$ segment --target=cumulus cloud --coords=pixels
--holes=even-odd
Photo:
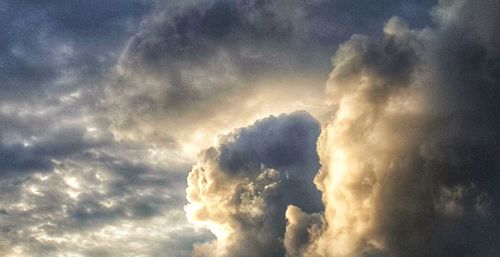
[[[323,209],[319,193],[312,184],[313,177],[319,168],[318,157],[315,150],[315,143],[320,131],[318,122],[305,112],[296,112],[288,115],[273,116],[256,122],[252,125],[238,130],[231,134],[222,137],[219,145],[208,149],[201,154],[200,160],[193,168],[188,177],[187,199],[189,203],[186,207],[188,218],[193,222],[206,227],[217,237],[216,241],[196,246],[194,254],[198,256],[284,256],[285,211],[289,204],[298,206],[307,212],[319,212]]]
[[[190,137],[197,132],[203,134],[218,134],[228,127],[232,129],[243,125],[260,117],[285,110],[263,110],[263,106],[269,108],[279,105],[288,106],[295,99],[288,93],[286,99],[276,99],[276,105],[268,101],[274,88],[280,87],[293,79],[288,79],[283,83],[272,81],[278,73],[289,73],[296,70],[300,58],[297,49],[306,47],[300,35],[301,3],[290,4],[284,7],[275,1],[191,1],[181,4],[165,5],[158,3],[161,11],[154,13],[143,24],[140,31],[130,39],[118,62],[114,76],[106,89],[107,100],[113,113],[113,120],[118,134],[128,138],[158,142],[157,137],[167,138],[176,143],[194,140]],[[308,80],[308,90],[301,90],[310,95],[319,94],[321,86],[319,80]],[[180,124],[185,128],[181,131],[175,128]],[[207,147],[213,142],[206,142],[203,147]],[[195,131],[201,127],[208,131]]]
[[[327,83],[327,92],[336,109],[334,116],[326,124],[318,142],[318,152],[322,167],[314,182],[322,192],[325,209],[323,227],[319,229],[316,222],[303,218],[298,210],[290,208],[290,231],[289,242],[301,242],[299,256],[492,256],[498,252],[499,235],[498,208],[498,149],[497,145],[499,121],[497,113],[490,111],[498,108],[498,49],[494,47],[500,36],[495,28],[499,21],[493,13],[500,11],[494,1],[441,1],[433,10],[437,28],[413,30],[399,18],[392,18],[385,25],[383,39],[377,40],[362,36],[354,36],[340,47],[335,56],[333,70]],[[295,239],[297,227],[308,232],[309,237],[305,239],[303,234]],[[297,246],[289,254],[297,257]]]
[[[325,110],[323,104],[323,84],[330,66],[330,58],[338,44],[355,32],[372,32],[375,25],[391,16],[386,13],[390,9],[411,17],[414,22],[426,20],[424,10],[431,4],[426,1],[417,4],[410,1],[384,1],[385,9],[368,1],[323,1],[236,1],[219,0],[211,1],[158,2],[155,12],[145,19],[138,33],[130,39],[117,64],[115,72],[106,89],[107,101],[113,111],[113,120],[116,133],[125,138],[148,141],[158,143],[158,137],[180,145],[187,142],[206,148],[214,142],[201,142],[192,135],[207,135],[225,133],[236,127],[240,127],[262,117],[302,109],[320,117]],[[181,123],[184,130],[175,129]]]
[[[407,25],[397,18],[393,18],[386,24],[384,38],[378,41],[361,36],[354,36],[340,47],[334,59],[334,68],[327,83],[327,92],[338,109],[331,121],[327,123],[318,144],[322,167],[320,173],[315,179],[315,183],[322,192],[325,205],[325,227],[306,252],[306,256],[370,256],[385,250],[384,231],[378,231],[379,203],[385,203],[378,191],[387,189],[384,180],[393,172],[409,169],[406,158],[412,158],[419,141],[425,122],[422,98],[418,85],[413,82],[419,61],[415,36],[409,31]]]
[[[290,257],[296,257],[303,256],[307,250],[311,242],[316,239],[323,227],[324,221],[322,214],[316,213],[309,214],[304,212],[299,208],[290,204],[286,211],[285,215],[287,222],[285,236],[283,244],[286,252],[285,256]]]

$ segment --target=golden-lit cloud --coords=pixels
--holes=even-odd
[[[258,180],[235,179],[221,168],[219,146],[208,150],[189,176],[188,199],[190,203],[187,208],[192,221],[199,222],[210,229],[217,237],[216,241],[196,248],[195,254],[202,256],[267,256],[264,250],[274,247],[283,249],[272,256],[331,257],[401,256],[454,256],[453,247],[466,254],[488,256],[498,251],[496,244],[499,227],[495,219],[498,209],[491,204],[497,199],[496,184],[487,182],[498,179],[495,141],[499,136],[494,132],[499,126],[498,118],[485,112],[486,108],[497,107],[495,99],[498,95],[494,88],[498,80],[496,68],[498,53],[492,45],[498,35],[492,31],[491,12],[483,20],[469,1],[453,2],[443,1],[432,11],[438,27],[414,30],[402,19],[394,17],[386,22],[381,39],[355,35],[340,46],[333,60],[334,67],[326,86],[326,99],[331,109],[330,118],[322,119],[323,124],[317,147],[321,167],[314,179],[315,186],[321,191],[325,212],[312,213],[291,202],[277,219],[288,220],[283,235],[278,234],[266,241],[278,240],[264,247],[262,242],[251,240],[254,229],[261,229],[260,216],[269,207],[260,197],[242,200],[238,210],[248,215],[234,224],[231,217],[234,207],[229,200],[237,190],[226,187],[246,187],[244,196],[266,194],[265,190],[255,186]],[[276,170],[266,170],[264,165],[254,176],[269,179],[267,190],[272,190],[277,182],[274,176]],[[483,34],[471,36],[471,29],[480,26],[492,36],[485,38]],[[475,18],[469,21],[459,19],[458,15]],[[451,40],[455,38],[466,38],[467,43]],[[262,249],[262,252],[249,250],[239,252],[240,249]],[[480,5],[493,8],[488,2],[484,1]],[[478,66],[469,65],[473,59]],[[249,160],[239,159],[243,164]],[[475,119],[482,124],[474,124]]]
[[[313,187],[312,180],[318,169],[318,157],[315,151],[315,144],[319,131],[319,124],[306,112],[296,112],[288,115],[273,116],[258,121],[252,125],[240,129],[222,138],[221,143],[204,151],[188,176],[187,199],[189,203],[186,207],[188,219],[193,222],[209,229],[216,236],[216,240],[196,247],[194,252],[195,256],[215,256],[219,257],[234,256],[282,256],[284,252],[283,241],[285,230],[285,211],[289,204],[296,205],[309,212],[317,212],[322,210],[319,192]]]
[[[177,148],[178,154],[186,158],[195,158],[199,151],[217,143],[216,135],[229,133],[236,128],[244,126],[262,117],[279,114],[296,110],[305,110],[317,117],[322,118],[328,111],[328,107],[325,102],[323,90],[324,81],[303,73],[302,77],[286,75],[286,77],[264,78],[251,82],[238,81],[239,88],[217,93],[194,103],[187,109],[177,106],[173,106],[166,109],[160,108],[148,111],[146,115],[136,112],[141,109],[127,104],[128,99],[123,99],[124,95],[111,91],[110,102],[117,104],[112,107],[117,108],[113,116],[113,132],[119,138],[125,140],[148,142],[159,147],[173,149]],[[162,104],[166,99],[158,99],[154,104]],[[151,94],[159,94],[154,90],[150,90]],[[143,87],[144,83],[139,82],[138,86]]]
[[[414,151],[425,120],[424,111],[419,85],[413,83],[417,62],[416,50],[412,48],[412,42],[416,40],[402,20],[393,17],[386,25],[384,38],[380,44],[365,37],[355,36],[341,46],[335,57],[334,68],[327,83],[327,92],[338,107],[334,116],[325,125],[318,143],[318,151],[322,168],[314,181],[323,194],[323,201],[326,208],[324,216],[325,224],[320,236],[316,236],[304,256],[356,256],[385,250],[385,243],[383,235],[378,226],[378,213],[379,203],[387,174],[393,172],[399,162],[406,155]]]
[[[286,235],[287,242],[301,242],[287,252],[291,256],[330,257],[392,256],[454,256],[456,251],[466,255],[488,256],[498,251],[497,240],[498,225],[494,217],[499,211],[490,204],[497,196],[495,188],[485,180],[498,179],[495,169],[496,157],[489,155],[496,151],[488,137],[499,138],[491,134],[498,126],[498,118],[485,112],[484,108],[496,106],[493,102],[477,102],[498,96],[491,87],[499,81],[490,79],[499,53],[491,45],[499,33],[493,33],[492,13],[488,12],[484,18],[479,18],[479,9],[468,1],[443,1],[433,10],[439,25],[438,29],[410,30],[405,22],[398,18],[391,18],[385,25],[383,39],[375,40],[361,36],[354,36],[340,47],[334,58],[334,68],[327,83],[326,91],[336,108],[335,114],[325,124],[318,142],[318,152],[322,166],[315,180],[325,205],[324,220],[321,226],[311,215],[303,214],[292,205],[287,212],[290,235]],[[486,41],[481,32],[475,39],[470,30],[481,25],[481,30],[491,33]],[[302,241],[294,238],[299,228],[301,232],[307,231],[308,236],[301,235]],[[490,121],[478,125],[471,122],[471,115],[477,119]],[[466,38],[467,43],[449,41],[457,37]],[[479,66],[471,67],[470,58],[475,58]],[[490,2],[485,1],[478,5],[493,8]],[[463,20],[463,16],[475,18],[471,20]]]

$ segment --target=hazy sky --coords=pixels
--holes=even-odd
[[[500,29],[500,2],[496,0],[115,0],[0,0],[0,256],[13,257],[358,257],[491,257],[500,254]]]

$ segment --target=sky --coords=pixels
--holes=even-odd
[[[496,0],[15,0],[0,0],[0,256],[13,257],[432,257],[492,257],[500,253],[500,22],[500,3]]]

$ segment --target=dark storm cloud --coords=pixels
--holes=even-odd
[[[313,1],[306,3],[299,1],[282,2],[278,1],[232,1],[219,0],[211,2],[201,1],[188,4],[176,12],[160,12],[154,22],[150,22],[131,42],[126,54],[133,64],[160,72],[186,62],[197,62],[202,66],[221,50],[227,50],[244,77],[258,73],[290,69],[295,70],[297,65],[302,69],[326,69],[330,66],[329,57],[316,60],[317,54],[323,55],[328,51],[335,51],[336,45],[354,33],[373,33],[373,29],[379,29],[382,23],[395,14],[408,18],[411,22],[420,24],[428,20],[427,15],[428,10],[436,1],[393,1],[375,2],[362,0],[354,1]],[[273,56],[281,59],[271,60]],[[297,63],[285,63],[290,60]]]
[[[130,42],[120,61],[117,80],[110,88],[109,96],[110,100],[129,113],[132,119],[141,119],[142,115],[155,115],[181,113],[202,108],[210,100],[228,91],[236,90],[258,74],[273,72],[275,68],[280,67],[284,70],[289,70],[296,61],[296,56],[289,54],[290,49],[295,47],[299,41],[291,40],[298,34],[296,21],[286,13],[280,13],[274,2],[242,1],[201,1],[196,3],[187,4],[175,12],[166,10],[155,15]]]
[[[440,122],[428,132],[429,140],[423,144],[427,150],[422,159],[416,159],[412,164],[414,172],[399,182],[386,192],[386,197],[401,207],[401,209],[384,205],[382,214],[392,218],[390,223],[387,219],[386,228],[389,232],[389,244],[392,253],[398,255],[429,256],[493,256],[499,252],[500,234],[499,210],[500,196],[498,189],[500,185],[500,134],[500,116],[497,111],[500,107],[499,49],[500,35],[498,30],[500,6],[497,1],[442,1],[435,11],[441,27],[434,32],[430,40],[429,55],[430,71],[434,79],[432,92],[437,92],[433,97],[434,107],[441,112]],[[411,199],[413,206],[402,203]],[[411,240],[400,240],[407,237]]]
[[[219,147],[219,167],[223,171],[236,176],[249,177],[257,175],[264,169],[276,169],[282,178],[280,182],[284,192],[275,200],[283,202],[277,210],[277,217],[284,215],[284,209],[286,205],[291,204],[301,207],[306,212],[318,212],[322,210],[322,206],[318,192],[312,185],[313,178],[319,168],[319,162],[316,151],[316,140],[320,132],[319,124],[306,112],[296,112],[287,116],[272,117],[256,122],[252,126],[238,130],[232,137],[227,138],[228,142],[223,142]]]
[[[405,18],[409,22],[411,26],[423,26],[428,24],[429,20],[429,9],[438,1],[434,0],[415,1],[407,0],[394,1],[388,0],[377,1],[363,0],[348,1],[342,0],[336,0],[332,1],[313,1],[307,8],[311,25],[308,33],[312,33],[312,40],[319,42],[334,51],[339,43],[355,34],[376,35],[376,32],[381,28],[383,23],[391,17],[395,15]]]
[[[288,205],[293,204],[309,212],[318,212],[322,210],[319,193],[312,184],[313,177],[319,168],[318,157],[315,150],[315,143],[320,131],[319,125],[307,112],[296,112],[292,114],[266,118],[224,137],[220,145],[206,150],[203,160],[194,167],[188,178],[188,214],[194,222],[214,224],[222,229],[229,229],[227,238],[221,238],[216,228],[210,227],[219,240],[210,245],[202,245],[195,251],[197,256],[284,256],[284,247],[282,243],[285,230],[285,212]],[[206,249],[217,245],[218,249],[216,253]]]
[[[3,99],[20,98],[26,98],[34,95],[43,96],[47,93],[63,90],[72,90],[91,81],[95,84],[95,78],[103,73],[111,58],[110,51],[124,39],[130,26],[129,22],[143,14],[147,9],[148,4],[137,1],[23,1],[9,1],[2,1],[0,8],[0,74],[2,81],[0,87]],[[57,80],[69,74],[70,72],[74,83],[66,82],[62,88],[53,85],[62,83]]]
[[[428,20],[427,9],[433,1],[385,1],[381,4],[370,1],[236,1],[218,0],[186,2],[179,7],[160,9],[145,22],[140,31],[130,41],[119,62],[115,80],[108,88],[108,99],[113,108],[128,115],[115,115],[117,126],[129,128],[148,120],[173,120],[177,117],[193,116],[193,112],[200,113],[191,119],[196,120],[216,114],[214,101],[222,105],[236,105],[232,99],[250,97],[242,94],[243,90],[250,90],[258,80],[276,76],[288,77],[298,74],[325,76],[332,65],[330,58],[339,43],[348,38],[353,33],[371,33],[381,27],[381,23],[396,13],[408,18],[416,25]],[[307,85],[314,91],[318,83]]]
[[[171,65],[176,65],[178,61],[197,61],[204,64],[215,54],[218,48],[234,51],[235,55],[242,54],[237,52],[243,47],[255,44],[257,48],[272,47],[276,44],[284,44],[297,32],[292,20],[283,19],[273,5],[269,3],[254,1],[247,2],[229,1],[215,1],[213,2],[202,2],[185,8],[182,12],[173,14],[169,13],[164,14],[160,24],[154,24],[131,42],[129,53],[134,57],[140,58],[141,63],[150,68],[162,70]],[[265,69],[252,64],[252,58],[241,59],[243,68],[250,69],[249,73],[256,69]],[[255,60],[259,65],[258,61],[265,62],[271,60]]]
[[[285,119],[281,117],[271,117],[265,120],[255,123],[252,127],[240,129],[231,141],[224,143],[220,146],[220,159],[219,164],[223,169],[230,173],[243,173],[261,169],[261,165],[271,168],[277,169],[296,166],[309,166],[309,161],[317,162],[317,159],[311,159],[315,152],[315,145],[310,143],[316,138],[320,130],[318,125],[311,121],[312,119],[309,115],[298,113]]]

